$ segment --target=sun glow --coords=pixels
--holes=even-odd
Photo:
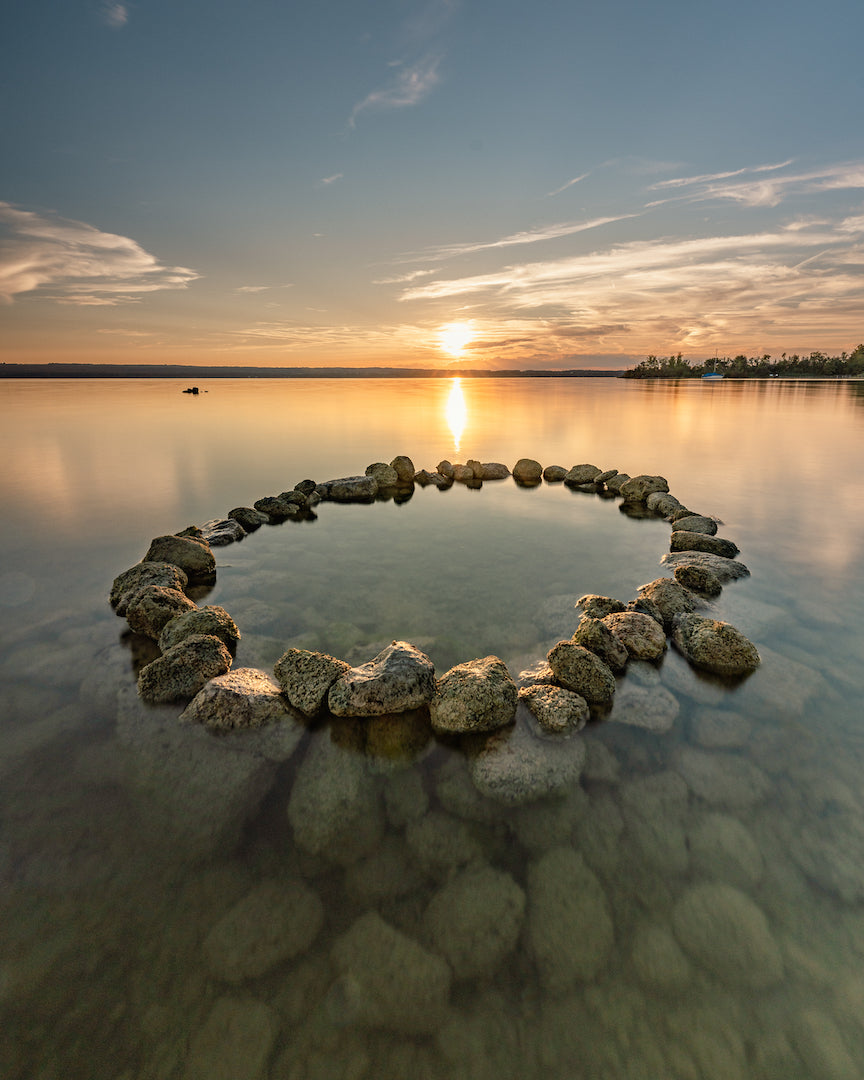
[[[454,451],[459,452],[461,439],[467,420],[467,410],[460,379],[455,377],[446,405],[446,413],[447,421],[454,439]]]
[[[462,356],[465,348],[475,337],[471,322],[455,322],[443,326],[439,331],[438,335],[441,348],[451,356],[458,358]]]

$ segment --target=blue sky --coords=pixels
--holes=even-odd
[[[3,360],[302,365],[460,365],[494,367],[621,367],[652,353],[721,354],[852,349],[864,336],[864,68],[860,60],[864,7],[859,1],[598,4],[457,0],[290,4],[273,0],[53,1],[10,6],[0,44],[0,313]]]

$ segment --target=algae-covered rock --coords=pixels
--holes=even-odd
[[[274,675],[283,692],[293,707],[310,717],[316,715],[323,706],[332,685],[340,675],[349,670],[348,664],[329,655],[305,649],[291,648],[282,655],[274,667]]]
[[[559,641],[548,653],[547,660],[555,675],[556,681],[566,688],[580,695],[590,704],[602,704],[612,700],[616,687],[614,675],[607,665],[591,651],[571,641]]]
[[[396,470],[391,465],[382,462],[378,462],[368,465],[365,471],[365,476],[374,478],[379,488],[394,487],[399,481],[399,476]]]
[[[727,677],[738,677],[754,672],[761,662],[756,646],[731,624],[689,613],[682,613],[673,616],[672,638],[675,645],[694,667]]]
[[[671,632],[675,615],[694,612],[699,602],[697,596],[680,584],[668,578],[660,578],[639,587],[637,591],[639,597],[652,601],[656,606],[662,616],[664,628],[667,633]]]
[[[661,658],[667,647],[666,638],[661,625],[651,616],[639,611],[614,611],[602,617],[602,621],[623,645],[631,658],[638,660],[646,660],[653,661]]]
[[[625,611],[626,605],[615,598],[594,594],[587,594],[578,598],[575,605],[582,610],[583,616],[601,619],[612,613]]]
[[[722,583],[719,577],[711,570],[706,567],[685,563],[675,567],[673,571],[674,577],[677,582],[687,588],[703,596],[710,597],[718,597],[722,590]]]
[[[624,644],[603,620],[584,615],[572,637],[573,641],[595,653],[614,672],[624,671],[630,656]]]
[[[433,729],[440,734],[460,734],[491,731],[511,723],[516,710],[517,700],[517,688],[503,661],[494,655],[457,665],[438,678],[430,707],[430,716]]]
[[[225,673],[231,668],[232,658],[223,642],[217,638],[207,635],[194,635],[168,650],[141,670],[138,680],[138,693],[142,699],[151,703],[166,703],[193,698],[211,678]]]
[[[188,578],[185,572],[170,562],[141,562],[120,574],[114,579],[109,598],[111,605],[119,616],[125,616],[129,601],[136,593],[149,586],[158,586],[177,591],[183,592],[188,583]]]
[[[661,563],[672,568],[673,572],[677,567],[685,565],[702,568],[713,573],[722,584],[749,576],[750,572],[746,565],[737,560],[704,551],[687,550],[678,552],[670,552],[663,555],[661,559]]]
[[[180,614],[197,611],[196,604],[178,589],[155,585],[148,585],[143,587],[128,599],[126,606],[126,617],[131,629],[157,641],[167,623]]]
[[[196,634],[204,634],[219,638],[230,648],[242,637],[233,619],[223,607],[214,605],[207,605],[200,608],[189,609],[174,617],[164,625],[158,640],[159,647],[163,652],[187,638]]]

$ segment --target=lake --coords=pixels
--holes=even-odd
[[[9,1080],[362,1080],[372,1078],[603,1080],[831,1080],[864,1076],[864,528],[864,383],[839,381],[649,381],[550,379],[210,380],[195,397],[174,380],[0,381],[0,551],[0,913],[0,1075]],[[136,672],[159,653],[109,608],[111,581],[143,557],[152,538],[213,519],[300,482],[352,475],[403,453],[430,471],[443,459],[577,465],[664,476],[684,506],[718,519],[751,575],[727,585],[704,612],[734,624],[758,646],[762,666],[734,686],[697,674],[671,646],[660,663],[632,662],[618,681],[615,704],[555,752],[585,744],[582,774],[555,796],[510,806],[482,795],[472,780],[471,745],[432,739],[424,718],[316,722],[285,761],[236,735],[223,739],[177,722],[182,706],[147,707],[136,698]],[[641,584],[668,575],[669,522],[621,512],[621,501],[547,482],[525,489],[510,479],[358,505],[319,504],[310,520],[265,527],[216,554],[217,582],[194,599],[226,607],[242,630],[234,667],[271,668],[291,645],[365,663],[393,638],[417,643],[442,673],[456,663],[495,654],[515,677],[577,628],[576,598],[591,592],[630,601]]]

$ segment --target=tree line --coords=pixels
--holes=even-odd
[[[740,354],[732,358],[717,356],[698,364],[683,357],[682,353],[665,357],[650,355],[635,367],[624,372],[623,378],[689,378],[714,373],[728,377],[742,378],[778,376],[835,377],[864,376],[864,344],[860,344],[850,353],[843,351],[838,357],[815,351],[805,356],[782,353],[778,359],[768,354],[753,358]]]

